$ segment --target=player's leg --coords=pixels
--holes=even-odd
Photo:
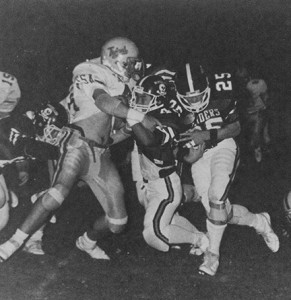
[[[94,194],[100,203],[105,213],[96,219],[91,229],[84,233],[84,235],[78,238],[75,245],[81,250],[87,252],[92,258],[99,259],[110,259],[103,250],[98,247],[97,242],[99,239],[104,237],[111,233],[120,233],[125,229],[128,218],[124,198],[124,188],[118,171],[112,161],[111,161],[109,152],[102,149],[95,149],[95,161],[93,161],[93,157],[91,157],[91,161],[87,176],[83,177],[92,190]]]
[[[44,224],[53,211],[57,209],[62,203],[68,194],[70,189],[75,182],[80,172],[84,166],[84,162],[86,159],[86,149],[80,147],[76,149],[72,148],[60,156],[57,172],[55,175],[53,186],[41,197],[35,202],[30,212],[13,236],[6,242],[0,245],[0,256],[2,261],[4,261],[12,255],[15,251],[19,249],[26,239]]]
[[[227,198],[229,189],[233,181],[238,164],[238,157],[235,144],[233,147],[220,149],[216,150],[212,155],[210,164],[211,176],[211,183],[208,191],[208,195],[210,207],[209,213],[207,217],[206,223],[210,244],[208,250],[204,256],[204,262],[199,268],[200,272],[211,275],[215,275],[219,265],[220,245],[229,218],[231,213],[231,206]]]
[[[240,205],[232,205],[233,216],[229,222],[229,224],[234,224],[252,227],[256,230],[256,232],[262,236],[267,245],[271,251],[276,252],[279,250],[279,241],[278,237],[274,232],[272,228],[269,214],[265,212],[257,214],[252,213],[246,208]]]
[[[9,197],[9,192],[7,188],[5,180],[3,175],[1,173],[0,178],[0,231],[7,225],[9,218],[9,201],[8,203]]]
[[[192,224],[182,217],[175,213],[181,202],[182,194],[182,189],[179,177],[175,172],[168,177],[149,182],[147,186],[147,206],[145,207],[146,211],[144,219],[144,225],[143,236],[148,245],[160,251],[164,251],[165,252],[169,250],[170,245],[185,244],[185,243],[199,247],[203,242],[203,247],[208,240],[204,233],[198,231]]]

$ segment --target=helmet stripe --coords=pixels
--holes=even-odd
[[[194,88],[193,79],[192,81],[192,76],[190,68],[190,64],[188,62],[186,65],[186,71],[188,83],[190,91],[190,93],[194,93],[195,89]]]

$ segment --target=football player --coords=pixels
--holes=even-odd
[[[44,224],[48,216],[60,206],[77,180],[82,179],[88,184],[104,209],[104,215],[98,218],[91,229],[78,238],[76,244],[79,249],[86,252],[92,257],[98,259],[110,259],[97,245],[97,239],[109,233],[120,233],[125,227],[128,219],[124,201],[124,191],[119,174],[109,155],[110,135],[112,130],[113,118],[116,117],[148,123],[155,123],[155,120],[138,111],[131,109],[116,97],[128,93],[130,86],[140,79],[143,69],[143,62],[139,56],[139,50],[133,41],[123,37],[117,37],[106,41],[101,50],[101,57],[85,61],[74,68],[72,82],[67,100],[67,109],[70,115],[70,129],[60,142],[60,155],[51,188],[35,202],[30,213],[11,238],[0,246],[0,257],[3,262],[20,248],[24,241],[40,227]]]
[[[153,127],[147,128],[141,123],[135,120],[128,120],[128,124],[132,129],[137,144],[139,155],[140,170],[144,183],[144,195],[141,202],[145,210],[143,236],[147,244],[156,249],[165,252],[169,251],[171,245],[184,244],[191,244],[195,248],[200,248],[200,255],[208,246],[208,239],[205,234],[201,232],[186,219],[177,213],[177,209],[181,203],[183,193],[180,178],[176,170],[176,164],[177,144],[175,140],[175,136],[187,127],[180,114],[182,114],[182,107],[178,107],[178,103],[175,103],[171,96],[167,98],[167,88],[165,82],[161,76],[155,75],[151,75],[143,78],[133,90],[133,94],[129,106],[138,111],[154,116],[160,123]]]
[[[192,164],[191,171],[194,182],[207,213],[206,223],[210,244],[204,255],[204,262],[199,268],[200,273],[212,276],[216,274],[219,265],[220,243],[227,224],[247,225],[254,228],[264,239],[267,245],[273,252],[277,252],[279,248],[279,241],[271,226],[270,217],[268,213],[253,214],[246,208],[240,205],[232,205],[228,198],[228,193],[235,176],[239,161],[239,149],[234,139],[240,132],[240,125],[236,109],[236,101],[232,95],[232,77],[230,73],[216,73],[208,77],[201,66],[187,63],[177,72],[176,86],[179,96],[187,109],[196,115],[193,130],[181,134],[180,142],[190,142],[195,146],[205,144],[204,156]]]
[[[16,77],[5,72],[0,72],[0,136],[1,140],[0,151],[0,156],[1,160],[10,160],[15,158],[12,147],[9,141],[9,137],[11,122],[10,117],[21,97],[21,92]],[[15,189],[17,185],[24,185],[29,179],[27,162],[24,160],[18,160],[13,163],[11,167],[7,166],[5,168],[9,172],[5,175],[12,178],[9,178],[9,190],[5,180],[1,169],[0,182],[0,230],[2,230],[7,224],[9,217],[9,199],[11,202],[12,206],[17,206],[19,200],[13,190]],[[18,174],[18,182],[15,182],[14,178],[15,174],[12,172],[10,177],[9,174],[14,165]]]
[[[24,114],[17,114],[5,119],[5,131],[2,123],[1,140],[2,142],[1,147],[2,151],[0,165],[1,165],[0,186],[0,202],[1,208],[0,213],[1,217],[0,226],[0,231],[4,228],[9,219],[9,199],[11,198],[11,206],[14,207],[18,205],[18,200],[16,196],[12,199],[13,193],[7,188],[3,173],[4,172],[6,176],[5,170],[15,165],[19,172],[21,169],[23,172],[28,174],[28,161],[32,158],[35,159],[44,160],[56,158],[57,152],[57,148],[51,146],[37,139],[35,127],[32,120],[27,116],[32,113],[28,111],[28,115]],[[21,180],[19,184],[24,184]],[[28,180],[28,175],[26,177]],[[9,182],[10,178],[8,178]]]
[[[245,68],[243,68],[243,72],[237,72],[237,75],[244,84],[243,86],[246,92],[247,105],[244,117],[246,121],[246,130],[245,128],[247,142],[250,148],[254,154],[255,160],[259,163],[263,160],[263,150],[270,144],[271,140],[269,133],[268,124],[268,118],[269,96],[268,87],[264,79],[260,78],[260,76],[256,76],[252,74]]]

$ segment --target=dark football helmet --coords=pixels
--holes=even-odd
[[[177,72],[175,81],[178,97],[187,110],[195,113],[199,112],[203,110],[208,106],[210,97],[210,91],[209,82],[207,77],[201,65],[190,65],[190,63],[185,63]]]
[[[69,117],[67,112],[65,108],[60,104],[53,104],[47,103],[49,104],[44,105],[35,111],[27,111],[26,114],[32,121],[36,131],[37,138],[42,141],[53,145],[57,145],[59,141],[62,132],[62,128],[67,125],[68,125],[69,121]]]
[[[162,77],[157,75],[149,75],[140,80],[134,88],[131,99],[129,103],[130,107],[141,112],[146,113],[156,110],[160,109],[165,106],[167,90],[166,84]]]

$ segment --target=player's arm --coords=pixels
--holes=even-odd
[[[124,125],[124,126],[117,130],[112,133],[110,137],[111,137],[112,141],[113,139],[112,145],[123,141],[128,138],[132,136],[132,131],[131,127],[127,124]]]
[[[210,141],[211,145],[214,146],[218,143],[217,142],[221,141],[227,138],[233,138],[240,134],[241,128],[240,123],[238,120],[232,123],[228,124],[227,124],[221,128],[217,129],[203,130],[196,130],[194,129],[193,131],[180,134],[180,138],[179,142],[185,142],[193,140],[195,144],[196,145],[200,145],[208,141]]]
[[[145,145],[143,146],[149,147],[157,145],[157,143],[156,136],[154,132],[147,128],[141,123],[136,123],[131,127],[134,135],[134,137],[138,144]]]

